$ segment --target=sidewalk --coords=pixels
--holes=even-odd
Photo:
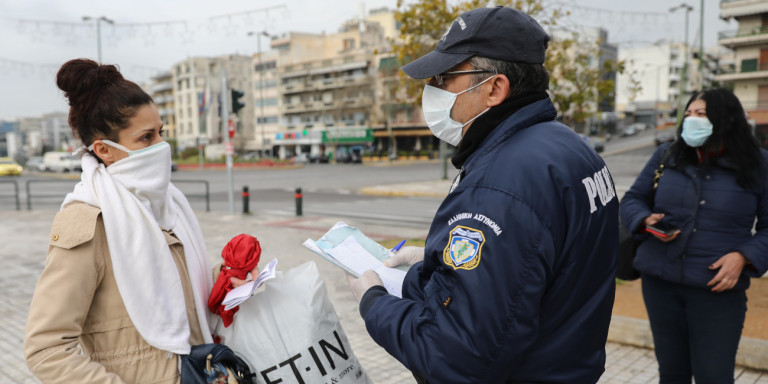
[[[240,233],[249,233],[259,238],[263,249],[262,264],[276,257],[280,260],[279,269],[286,270],[310,260],[316,263],[324,280],[329,294],[356,355],[372,380],[378,384],[413,383],[412,377],[406,369],[372,341],[367,333],[343,274],[340,270],[316,256],[301,245],[306,238],[318,238],[338,220],[330,217],[254,216],[232,216],[213,213],[199,212],[198,214],[211,260],[220,260],[219,252],[229,239]],[[26,367],[23,356],[23,332],[29,303],[38,276],[44,264],[50,227],[55,211],[3,211],[0,215],[0,228],[4,241],[0,242],[0,263],[3,267],[0,290],[5,297],[0,303],[0,383],[37,383]],[[653,383],[658,381],[656,364],[652,350],[608,342],[606,371],[599,383]],[[395,238],[425,238],[428,229],[399,228],[358,220],[344,220],[349,224],[357,227],[376,240]],[[739,383],[768,383],[768,377],[761,372],[739,368],[736,373]],[[411,187],[411,191],[446,191],[450,182],[440,181]]]

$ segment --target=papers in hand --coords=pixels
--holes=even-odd
[[[407,272],[397,269],[385,267],[382,262],[392,255],[390,251],[365,235],[357,229],[340,222],[332,227],[325,235],[316,241],[308,239],[304,242],[304,246],[357,278],[367,270],[373,270],[379,275],[389,293],[398,297],[402,297],[402,284]]]
[[[222,302],[225,306],[225,310],[229,310],[236,307],[246,300],[251,297],[256,290],[263,282],[275,277],[276,271],[277,259],[273,259],[257,277],[241,286],[233,289],[229,292],[227,294]]]

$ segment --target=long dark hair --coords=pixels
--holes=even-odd
[[[81,141],[86,146],[90,145],[94,140],[104,138],[117,142],[119,130],[125,128],[129,125],[129,119],[135,115],[139,107],[152,103],[152,98],[136,84],[125,79],[116,66],[101,64],[89,59],[75,59],[67,62],[59,69],[56,78],[57,86],[64,92],[70,107],[68,122],[74,133]]]
[[[743,188],[760,185],[763,181],[763,174],[765,167],[759,146],[746,119],[744,111],[739,100],[730,90],[723,88],[714,88],[694,93],[686,105],[686,110],[694,100],[703,100],[706,105],[706,112],[708,120],[713,124],[713,133],[699,149],[705,154],[717,154],[724,150],[723,156],[735,166],[737,184]],[[682,122],[677,130],[677,139],[672,145],[671,150],[677,164],[681,166],[698,164],[697,148],[690,147],[681,139],[682,127]],[[702,162],[706,166],[711,166],[717,157],[712,156],[706,156]]]

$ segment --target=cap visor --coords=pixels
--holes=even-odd
[[[444,72],[452,68],[473,56],[472,54],[466,53],[459,53],[453,54],[440,52],[435,50],[403,66],[402,70],[409,76],[416,79],[426,79]]]

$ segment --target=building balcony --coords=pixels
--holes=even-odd
[[[753,15],[757,15],[763,13],[768,13],[768,2],[761,0],[720,0],[720,17],[724,19],[728,19],[732,17],[736,17]]]
[[[768,100],[742,100],[741,102],[744,109],[748,114],[750,119],[755,121],[756,124],[761,125],[768,124]]]
[[[337,109],[343,105],[338,101],[314,101],[312,102],[308,102],[289,104],[283,104],[279,109],[281,114],[297,114],[309,112],[321,112],[333,110]]]
[[[161,95],[153,96],[153,100],[156,105],[164,104],[166,103],[170,103],[174,101],[172,94],[164,94],[166,95]]]
[[[289,83],[282,86],[282,90],[283,94],[293,94],[300,93],[312,90],[313,88],[312,86],[304,83]]]
[[[354,98],[345,98],[342,103],[344,108],[367,108],[373,106],[373,99],[370,97],[358,97]]]
[[[150,89],[152,93],[159,93],[165,91],[171,91],[173,90],[173,86],[171,82],[165,82],[161,83],[153,84]]]
[[[753,27],[755,28],[734,30],[719,32],[718,37],[720,45],[730,48],[741,46],[768,44],[768,26]]]
[[[758,63],[757,59],[749,59],[745,60],[742,60],[741,65],[731,70],[722,72],[714,77],[718,82],[728,82],[746,80],[768,79],[768,63]]]

